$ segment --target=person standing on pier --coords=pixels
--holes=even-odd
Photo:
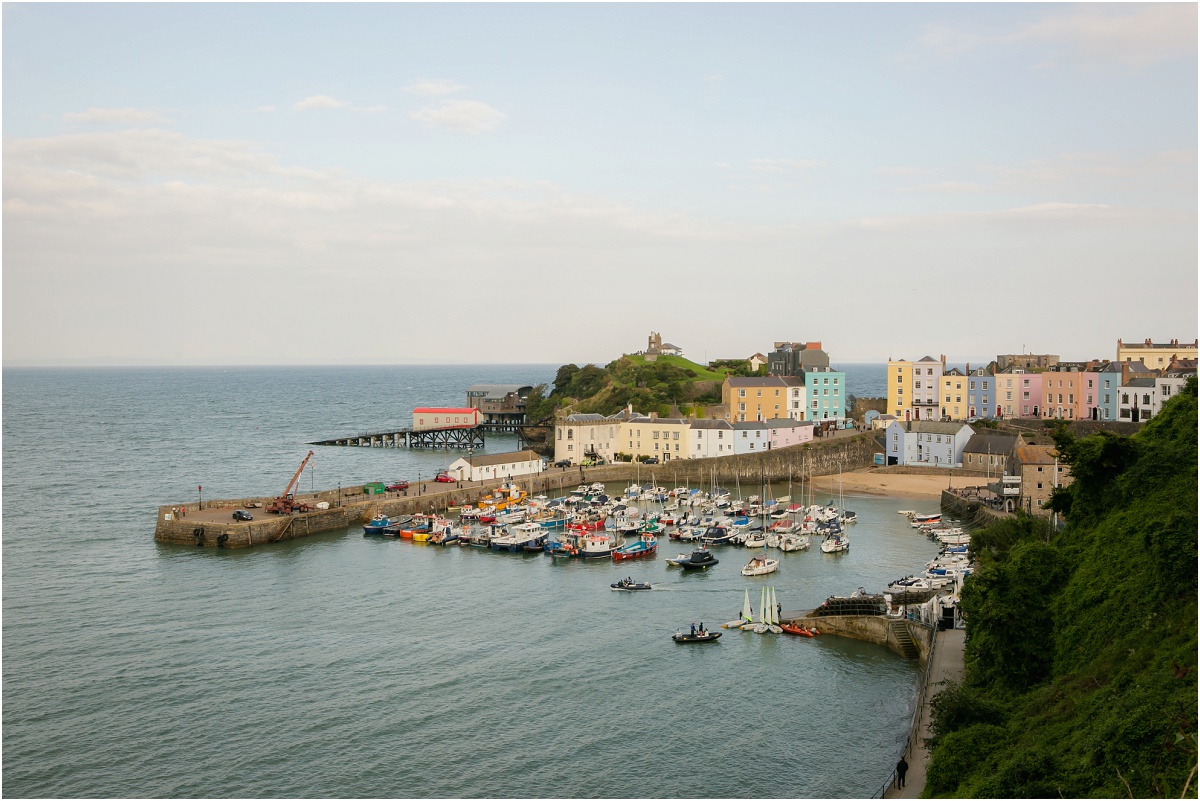
[[[905,785],[905,776],[909,765],[902,754],[896,766],[897,784],[897,788],[903,788]]]

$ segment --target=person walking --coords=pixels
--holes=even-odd
[[[905,785],[905,776],[908,768],[908,764],[902,754],[896,766],[897,784],[897,788],[903,788]]]

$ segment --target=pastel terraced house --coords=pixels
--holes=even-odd
[[[769,448],[773,449],[801,444],[813,441],[815,424],[811,421],[804,421],[785,418],[765,421],[766,428],[769,440]]]
[[[900,420],[924,420],[937,421],[941,418],[939,392],[941,385],[941,377],[945,370],[945,356],[940,360],[927,356],[916,362],[889,360],[887,372],[888,398],[887,411]]]
[[[722,402],[727,410],[726,419],[733,422],[760,421],[787,415],[787,385],[781,377],[727,377],[722,385]]]
[[[731,423],[725,420],[703,419],[690,420],[689,442],[691,458],[706,458],[732,455],[735,451],[734,446],[734,430]]]
[[[958,421],[965,420],[968,415],[966,384],[965,374],[957,368],[950,368],[940,377],[940,393],[942,401],[941,412],[941,420],[946,421]]]
[[[690,427],[689,421],[675,418],[639,418],[625,421],[621,427],[621,451],[631,455],[636,459],[640,457],[657,457],[663,462],[675,459],[686,459],[690,457],[689,440]]]
[[[1187,359],[1194,360],[1198,358],[1198,341],[1194,340],[1190,343],[1182,343],[1177,339],[1170,340],[1166,343],[1153,343],[1149,338],[1139,343],[1126,343],[1121,339],[1117,339],[1117,362],[1129,362],[1142,361],[1150,370],[1166,370],[1173,361]]]

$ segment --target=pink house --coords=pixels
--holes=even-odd
[[[1085,369],[1091,364],[1071,363],[1059,363],[1037,376],[1042,380],[1042,401],[1038,416],[1045,418],[1073,420],[1080,419],[1094,419],[1099,417],[1099,372]]]
[[[773,449],[790,446],[812,441],[814,437],[814,423],[810,421],[803,421],[786,418],[776,418],[764,421],[768,436],[769,448]]]

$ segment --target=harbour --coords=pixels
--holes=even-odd
[[[472,379],[453,368],[5,371],[5,788],[13,796],[372,795],[574,797],[584,792],[625,797],[854,797],[870,795],[889,773],[913,720],[921,664],[873,643],[835,636],[810,638],[727,633],[716,646],[676,646],[670,635],[694,621],[713,628],[736,614],[746,587],[769,580],[785,611],[808,609],[858,586],[876,588],[931,559],[938,549],[895,512],[914,505],[912,499],[856,498],[857,539],[846,557],[807,552],[785,556],[775,577],[745,579],[738,559],[701,573],[668,572],[662,559],[680,552],[664,544],[653,562],[560,559],[363,536],[360,523],[260,547],[228,549],[150,541],[146,524],[162,502],[203,485],[203,499],[269,500],[279,494],[326,420],[370,423],[378,406],[346,387],[389,383],[453,397]],[[361,477],[429,479],[446,465],[440,454],[384,448],[320,448],[299,479],[299,496],[360,486]],[[43,510],[59,505],[88,511],[85,532],[47,531]],[[615,593],[609,585],[629,574],[657,585],[647,593]],[[381,500],[445,508],[412,485],[408,495],[379,496]],[[747,747],[758,750],[774,772],[752,771],[738,759]],[[59,434],[64,419],[77,421],[88,449]],[[579,483],[578,469],[543,477],[569,491]],[[549,754],[571,765],[571,771],[529,770]],[[696,763],[717,766],[703,788],[692,781]],[[696,727],[699,714],[722,719],[721,726]],[[631,682],[651,705],[628,702]],[[197,522],[195,494],[184,522]],[[614,773],[612,759],[635,763]],[[705,707],[691,705],[700,687]]]

